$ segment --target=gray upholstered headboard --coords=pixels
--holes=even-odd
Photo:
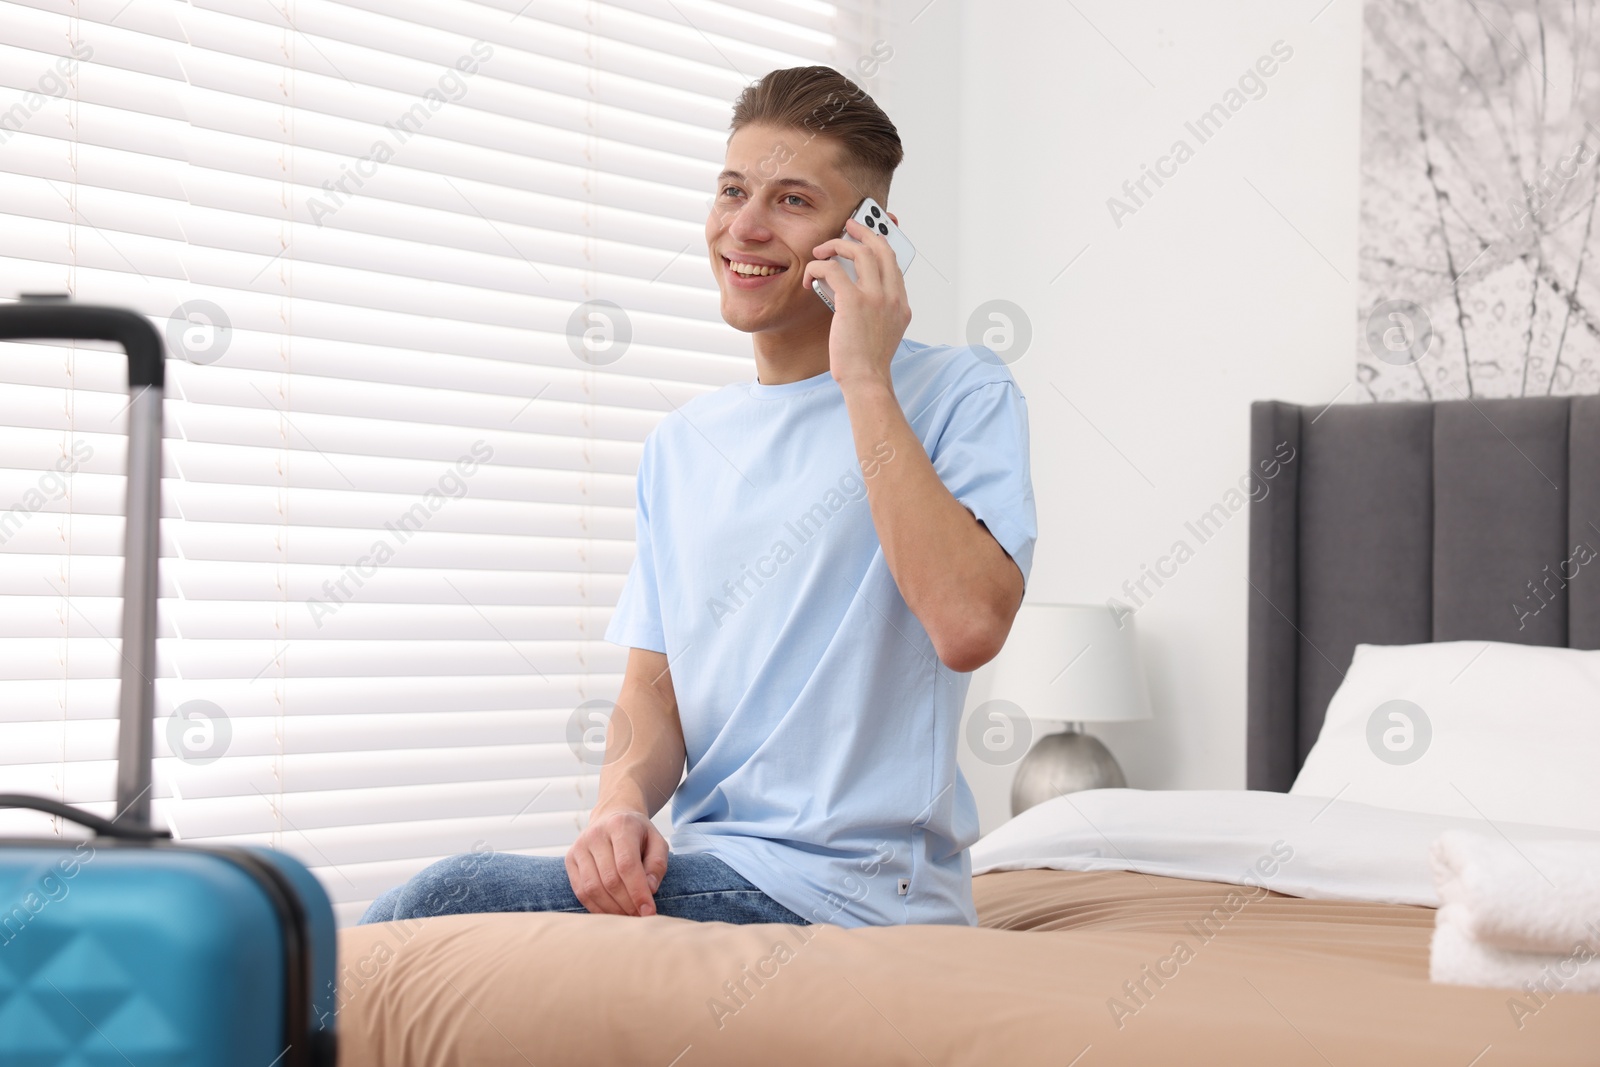
[[[1252,404],[1251,451],[1253,468],[1294,451],[1251,505],[1248,604],[1248,788],[1286,791],[1317,737],[1325,712],[1358,643],[1395,644],[1477,639],[1600,649],[1600,557],[1600,461],[1600,396],[1336,405],[1320,408],[1266,400]]]

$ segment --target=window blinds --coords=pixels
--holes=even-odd
[[[663,415],[696,394],[751,375],[747,339],[722,323],[702,231],[734,96],[772,68],[825,62],[874,87],[858,64],[882,29],[874,2],[594,0],[27,0],[0,3],[0,295],[45,291],[140,309],[169,337],[158,640],[155,817],[182,839],[264,844],[291,851],[319,873],[346,924],[377,894],[440,857],[477,848],[561,855],[594,803],[604,712],[619,687],[626,654],[601,638],[632,558],[633,480],[643,439]],[[126,397],[122,356],[106,345],[0,344],[0,790],[37,792],[113,815]],[[32,814],[0,811],[0,832],[76,832]],[[627,309],[594,318],[592,300]]]

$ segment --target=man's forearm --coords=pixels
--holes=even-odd
[[[929,634],[942,661],[953,670],[971,671],[994,657],[1004,640],[1023,591],[1021,571],[989,532],[944,486],[887,381],[853,385],[843,391],[857,453],[862,458],[870,508],[885,558],[903,598]],[[892,459],[882,460],[884,442],[892,449]]]
[[[667,693],[661,692],[661,677],[651,683],[630,659],[630,667],[607,728],[606,750],[596,805],[591,812],[591,819],[617,810],[636,811],[651,817],[667,802],[681,780],[686,752],[675,700],[670,694],[670,681],[665,682]],[[665,664],[665,656],[633,650],[632,656],[647,655]],[[665,666],[655,673],[665,676]]]

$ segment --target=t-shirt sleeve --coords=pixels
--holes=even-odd
[[[1037,520],[1031,480],[1028,417],[1025,399],[1013,381],[983,384],[960,398],[954,405],[930,457],[936,473],[955,498],[982,522],[1016,563],[1026,586],[1037,536]]]
[[[636,481],[636,555],[604,636],[607,641],[627,647],[634,647],[666,653],[655,558],[655,532],[651,527],[649,501],[653,480],[655,437],[653,433],[645,440]]]

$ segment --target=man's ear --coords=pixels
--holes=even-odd
[[[897,216],[892,212],[886,212],[893,223],[898,227],[899,225]]]

